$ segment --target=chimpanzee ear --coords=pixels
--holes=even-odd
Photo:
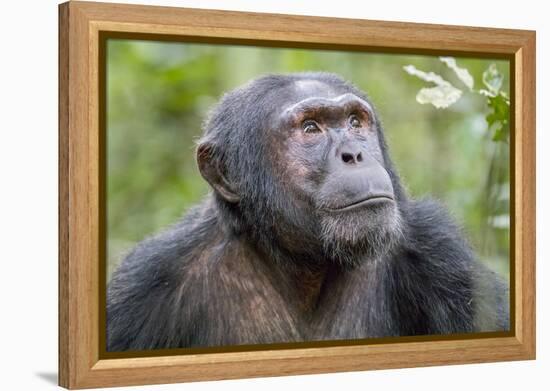
[[[219,195],[229,202],[234,203],[238,202],[240,198],[231,183],[226,179],[220,166],[219,160],[215,155],[213,146],[208,143],[203,143],[198,146],[197,153],[197,161],[200,172],[203,177]]]

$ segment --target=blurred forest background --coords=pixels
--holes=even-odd
[[[368,53],[158,42],[109,39],[107,49],[107,267],[109,277],[125,254],[139,241],[173,223],[210,190],[199,173],[195,161],[195,142],[201,134],[201,126],[209,111],[223,93],[263,74],[305,71],[326,71],[336,73],[355,84],[369,95],[380,115],[394,162],[409,193],[416,198],[430,196],[443,202],[461,225],[480,259],[507,278],[509,266],[509,143],[505,140],[495,141],[488,120],[491,110],[484,95],[466,89],[456,103],[445,109],[418,103],[416,97],[419,90],[427,86],[427,82],[404,71],[404,66],[411,65],[420,70],[435,72],[459,87],[461,82],[454,72],[437,57],[429,56]],[[475,90],[483,87],[483,74],[493,63],[503,76],[502,92],[509,92],[509,62],[485,59],[455,58],[458,66],[467,69],[473,77]]]

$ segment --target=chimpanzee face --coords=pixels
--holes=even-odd
[[[314,216],[321,236],[325,245],[335,251],[350,246],[356,246],[366,242],[375,243],[380,249],[379,241],[391,241],[399,231],[399,213],[390,176],[384,165],[375,112],[369,102],[349,92],[337,91],[321,81],[297,81],[291,88],[292,92],[283,95],[294,97],[283,105],[275,117],[276,129],[270,133],[272,163],[280,174],[278,179],[285,182],[284,186],[299,207]]]

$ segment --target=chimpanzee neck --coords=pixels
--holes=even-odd
[[[290,286],[293,297],[292,298],[296,308],[300,313],[305,315],[312,314],[315,310],[319,301],[323,287],[327,278],[329,267],[325,264],[318,268],[314,269],[306,267],[298,268],[286,273],[287,285]]]
[[[320,254],[290,252],[275,241],[259,240],[252,241],[248,235],[242,235],[241,243],[249,247],[253,242],[252,249],[257,255],[257,260],[265,270],[269,270],[269,274],[277,277],[273,281],[276,289],[286,298],[288,304],[292,305],[298,315],[307,318],[313,317],[324,290],[326,284],[338,279],[338,276],[346,274],[346,268]]]

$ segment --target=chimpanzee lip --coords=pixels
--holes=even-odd
[[[372,195],[342,206],[334,207],[326,207],[325,210],[332,212],[341,212],[356,209],[372,204],[380,203],[384,203],[389,201],[393,202],[395,200],[392,196],[384,194],[379,195]]]

